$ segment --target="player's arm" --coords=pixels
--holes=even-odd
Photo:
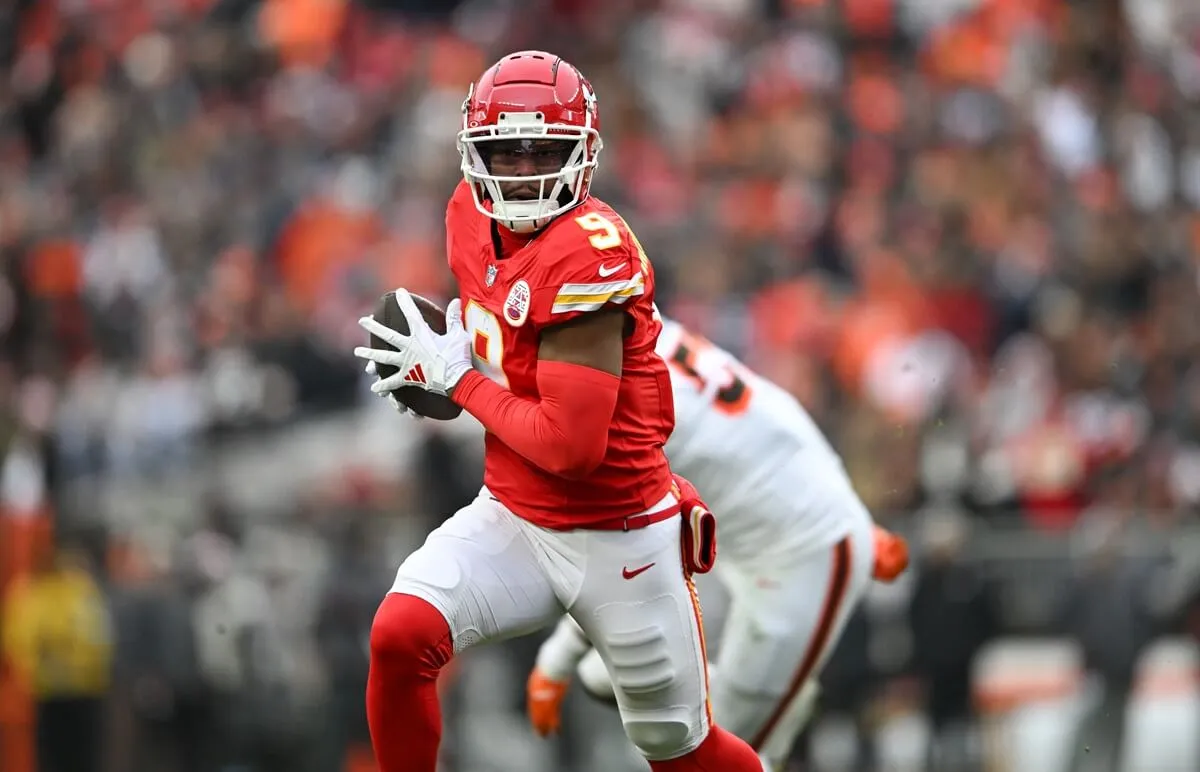
[[[608,431],[616,406],[623,363],[625,312],[609,306],[542,330],[537,373],[539,400],[522,399],[476,371],[467,372],[450,395],[453,400],[477,418],[486,428],[529,461],[550,473],[575,480],[588,476],[602,463],[608,444]]]
[[[541,330],[537,378],[539,400],[524,400],[477,373],[467,373],[451,397],[490,431],[532,463],[553,474],[574,479],[586,477],[602,463],[608,446],[608,433],[619,395],[627,317],[623,306],[645,292],[649,265],[630,236],[623,236],[612,222],[595,214],[575,218],[580,230],[562,230],[562,258],[532,293],[527,321]]]
[[[542,332],[539,350],[539,370],[543,364],[550,362],[581,366],[601,371],[619,377],[623,366],[624,338],[626,316],[622,310],[610,307],[546,329]]]

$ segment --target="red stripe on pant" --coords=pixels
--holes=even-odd
[[[750,744],[756,751],[760,750],[781,719],[792,700],[808,680],[828,645],[849,586],[852,562],[852,550],[849,536],[834,545],[834,560],[831,572],[829,591],[824,601],[817,628],[801,662],[787,690],[763,728],[754,737]]]

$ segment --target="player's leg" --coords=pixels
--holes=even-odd
[[[855,497],[852,507],[855,524],[851,534],[830,548],[780,565],[724,566],[721,571],[733,598],[718,662],[712,674],[712,696],[715,718],[777,766],[781,767],[814,708],[817,696],[817,675],[833,649],[854,608],[869,585],[874,560],[871,521]]]
[[[819,692],[815,679],[810,679],[792,703],[781,722],[781,732],[775,734],[759,753],[760,757],[772,770],[779,766],[770,759],[785,757],[790,749],[791,741],[804,726],[815,705]],[[590,648],[579,662],[576,670],[580,685],[590,697],[602,703],[617,707],[616,694],[612,679],[598,652]],[[774,755],[772,745],[777,745],[784,737],[782,727],[795,726],[795,733],[787,735],[786,747],[780,752],[776,749]],[[720,679],[716,666],[709,664],[710,683],[717,683]]]
[[[548,624],[563,611],[515,517],[489,497],[481,496],[442,525],[400,567],[393,587],[380,606],[371,631],[367,707],[372,740],[381,772],[435,772],[441,725],[436,683],[439,671],[454,654],[478,642],[500,639],[528,632]]]
[[[622,721],[629,737],[656,772],[761,772],[762,765],[748,745],[713,725],[708,702],[707,666],[699,605],[692,583],[685,577],[680,550],[680,519],[674,518],[630,532],[597,532],[588,535],[586,554],[586,573],[581,590],[570,610],[586,637],[592,641],[612,676]]]
[[[570,679],[572,673],[583,659],[593,650],[591,643],[575,620],[569,614],[562,616],[551,634],[539,649],[536,662],[536,667],[549,678],[558,681],[565,681]]]

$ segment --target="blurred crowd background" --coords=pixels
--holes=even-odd
[[[1200,5],[1182,0],[12,0],[0,10],[0,619],[0,766],[7,772],[354,772],[371,769],[362,701],[369,620],[400,559],[479,485],[478,428],[403,422],[371,395],[351,350],[362,335],[354,320],[384,291],[400,285],[441,300],[454,293],[443,255],[443,206],[459,174],[454,138],[467,85],[502,52],[547,47],[579,65],[597,88],[605,146],[595,192],[626,215],[657,266],[664,309],[794,392],[833,439],[877,520],[912,537],[918,562],[905,583],[882,591],[856,619],[827,675],[825,710],[853,725],[851,751],[821,755],[816,731],[797,753],[797,769],[882,769],[876,741],[884,717],[905,710],[923,715],[935,741],[910,769],[981,769],[974,717],[971,665],[987,642],[1007,634],[1071,639],[1102,693],[1080,725],[1073,770],[1115,758],[1140,655],[1160,635],[1200,637],[1196,576],[1200,439]],[[448,772],[633,770],[613,717],[579,703],[561,743],[534,743],[519,712],[535,639],[465,657],[448,679]]]

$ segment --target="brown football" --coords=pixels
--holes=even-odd
[[[402,386],[392,392],[396,399],[420,416],[438,420],[450,420],[459,416],[463,409],[447,397],[424,390],[416,386]],[[374,318],[385,326],[404,334],[409,332],[407,321],[396,300],[395,294],[389,292],[381,297],[373,311]],[[442,333],[446,331],[445,311],[430,300],[414,293],[410,293],[413,300],[425,320],[435,332]],[[370,346],[377,349],[394,350],[392,345],[372,334],[370,338]],[[397,367],[376,363],[378,375],[385,378],[397,372]]]

